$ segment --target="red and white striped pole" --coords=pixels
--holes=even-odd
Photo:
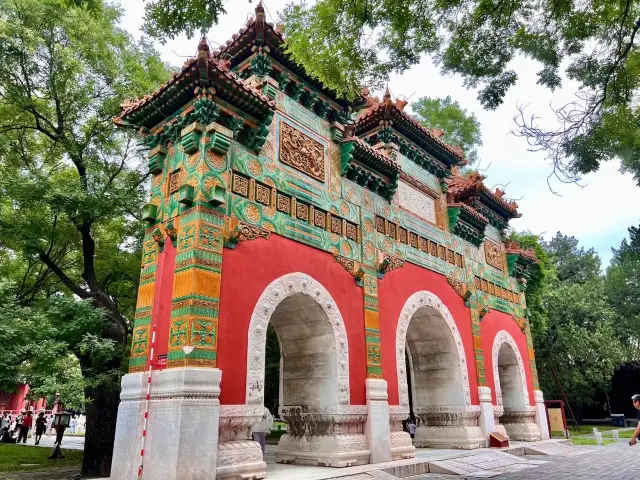
[[[145,405],[141,443],[140,456],[140,463],[138,471],[137,479],[140,480],[142,479],[144,464],[144,456],[147,432],[150,398],[150,391],[152,379],[152,375],[155,352],[155,339],[156,335],[157,319],[159,311],[159,307],[161,302],[160,295],[160,290],[158,290],[157,300],[152,312],[152,317],[151,346],[149,354],[149,366],[147,374],[147,387],[145,399]],[[155,277],[162,282],[163,278],[164,258]],[[157,281],[156,288],[157,289],[161,288]]]

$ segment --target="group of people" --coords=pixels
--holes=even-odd
[[[29,431],[35,428],[34,434],[35,436],[35,445],[39,445],[42,435],[46,433],[50,436],[53,422],[53,415],[45,416],[45,412],[40,412],[35,418],[32,411],[23,411],[14,418],[9,412],[4,412],[0,417],[0,441],[3,443],[26,443]]]

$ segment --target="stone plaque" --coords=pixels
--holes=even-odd
[[[485,239],[484,246],[486,263],[500,270],[503,270],[503,266],[502,253],[500,245],[488,239]]]
[[[323,145],[290,125],[282,121],[280,124],[280,161],[304,173],[321,182],[325,182],[325,170],[324,149]]]
[[[398,196],[400,206],[426,220],[434,224],[436,223],[435,200],[428,195],[418,190],[404,182],[399,181]]]

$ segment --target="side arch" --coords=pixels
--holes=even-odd
[[[458,353],[460,370],[465,406],[471,406],[468,370],[462,339],[454,320],[448,309],[436,295],[428,291],[419,291],[409,297],[402,308],[396,331],[396,361],[399,401],[401,406],[409,406],[409,396],[407,378],[405,370],[406,340],[409,325],[414,315],[420,308],[431,307],[439,313],[446,323],[452,335]]]
[[[287,298],[295,294],[304,294],[314,299],[324,312],[332,330],[335,338],[337,361],[338,405],[349,405],[350,401],[348,344],[346,330],[343,319],[336,303],[325,287],[312,277],[301,272],[297,272],[284,275],[271,282],[265,289],[258,300],[252,314],[248,331],[247,354],[246,393],[245,401],[247,405],[262,405],[264,401],[265,357],[267,327],[272,316],[278,305]]]
[[[525,408],[530,405],[524,364],[517,344],[511,335],[506,330],[501,330],[495,336],[492,349],[492,365],[496,398],[496,402],[499,407],[503,405],[502,391],[499,373],[499,360],[501,347],[506,344],[511,348],[516,358],[523,398]]]

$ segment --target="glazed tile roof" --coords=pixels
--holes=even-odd
[[[534,263],[538,263],[538,259],[534,249],[523,249],[520,243],[510,240],[508,240],[503,243],[505,243],[505,250],[507,255],[514,254],[529,262]]]
[[[281,31],[271,23],[266,21],[265,12],[261,2],[259,2],[255,11],[255,16],[249,19],[246,24],[223,45],[213,52],[213,57],[229,59],[233,68],[253,54],[256,45],[269,47],[268,55],[275,59],[282,65],[303,79],[314,88],[322,92],[344,108],[350,106],[351,102],[338,96],[336,92],[326,87],[320,82],[308,74],[302,65],[298,64],[286,51],[284,45],[285,39]]]
[[[487,224],[489,223],[489,220],[483,215],[479,212],[473,208],[463,203],[459,204],[449,204],[449,206],[460,205],[462,209],[463,210],[464,210],[471,216],[477,220],[482,223]]]
[[[417,144],[426,144],[430,147],[442,151],[450,157],[449,163],[453,165],[462,165],[467,164],[461,147],[450,145],[441,140],[443,132],[438,130],[432,130],[425,127],[418,121],[403,110],[408,102],[398,99],[393,103],[388,88],[381,102],[378,98],[369,98],[369,106],[358,118],[356,122],[356,131],[358,135],[363,134],[379,125],[381,120],[390,120],[394,122],[394,127],[400,131]],[[368,95],[368,89],[363,89],[363,96]]]
[[[123,126],[142,126],[150,128],[165,119],[172,106],[177,110],[187,103],[194,94],[194,88],[199,87],[219,86],[218,95],[231,103],[241,103],[246,112],[259,116],[270,110],[275,110],[275,102],[252,85],[238,77],[235,73],[229,70],[229,62],[212,56],[204,37],[199,43],[197,56],[186,61],[180,71],[174,73],[171,78],[152,93],[133,101],[127,100],[121,105],[122,109],[120,116],[113,121],[117,124]]]
[[[354,142],[355,146],[356,146],[355,155],[357,159],[362,160],[366,157],[369,157],[366,163],[369,164],[376,164],[381,171],[387,175],[400,172],[401,168],[399,164],[393,159],[383,152],[374,148],[358,137],[351,136],[348,138],[343,139],[343,143],[350,142]]]
[[[458,175],[454,175],[446,179],[449,188],[449,192],[455,199],[459,201],[468,197],[474,194],[481,194],[497,207],[503,210],[504,215],[511,218],[518,218],[520,215],[517,210],[518,206],[516,202],[504,199],[505,192],[499,189],[491,191],[485,186],[483,181],[486,177],[477,172],[472,172],[466,176]]]

